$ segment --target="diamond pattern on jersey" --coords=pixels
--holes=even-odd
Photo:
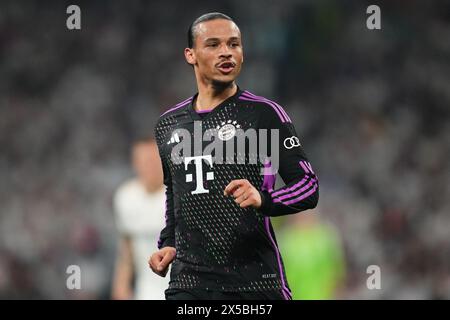
[[[200,282],[199,277],[195,275],[186,273],[179,273],[172,278],[168,287],[171,288],[190,289],[198,287],[198,286]]]

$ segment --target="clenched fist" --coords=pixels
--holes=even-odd
[[[224,196],[230,196],[230,195],[234,197],[235,201],[241,208],[252,207],[256,209],[260,208],[262,201],[261,196],[259,192],[248,180],[244,179],[240,179],[238,180],[234,180],[230,182],[227,186],[224,191]]]
[[[149,266],[152,270],[155,273],[162,277],[165,277],[167,273],[169,265],[170,265],[175,258],[176,253],[176,249],[172,247],[165,247],[157,251],[151,255],[150,259],[148,261]]]

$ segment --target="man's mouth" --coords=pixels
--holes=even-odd
[[[223,62],[218,65],[217,66],[217,67],[222,73],[227,74],[231,72],[232,72],[235,67],[235,63],[231,62]]]

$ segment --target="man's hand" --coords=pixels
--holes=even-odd
[[[241,208],[252,207],[256,209],[261,208],[262,200],[259,192],[247,179],[240,179],[238,180],[234,180],[230,182],[227,186],[224,191],[224,196],[230,196],[230,195],[234,197],[235,201]]]
[[[148,261],[149,266],[152,270],[155,273],[162,277],[166,276],[168,270],[168,266],[171,264],[174,259],[176,254],[176,249],[172,247],[165,247],[157,251],[152,254],[152,255]]]

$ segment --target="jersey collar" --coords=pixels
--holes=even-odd
[[[222,102],[213,109],[206,115],[202,117],[195,111],[194,106],[196,100],[198,95],[198,92],[194,95],[190,103],[189,102],[188,110],[193,120],[197,120],[200,121],[205,120],[217,113],[220,110],[231,102],[237,100],[239,96],[243,93],[239,86],[237,86],[237,90],[235,94],[229,97]]]

